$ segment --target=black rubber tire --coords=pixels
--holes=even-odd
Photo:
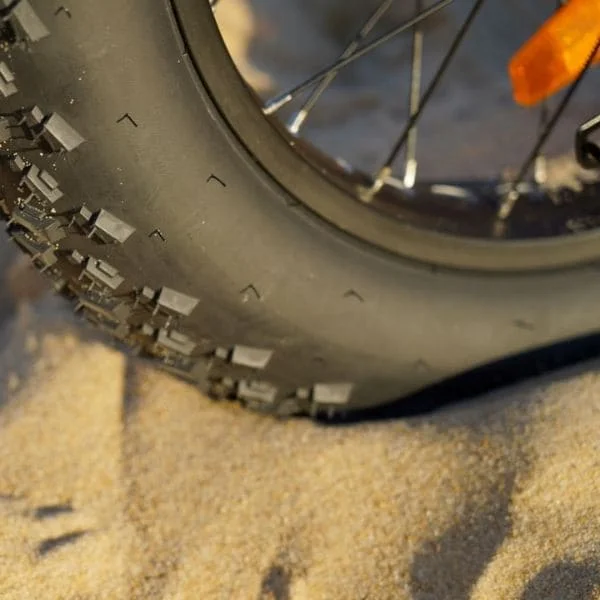
[[[186,11],[195,10],[205,19],[208,10],[201,1],[85,0],[64,7],[46,0],[5,1],[3,66],[0,70],[5,139],[2,146],[0,210],[9,218],[9,233],[85,316],[122,341],[218,398],[237,398],[250,407],[274,414],[330,414],[383,404],[461,372],[508,355],[598,331],[600,322],[600,275],[595,262],[523,273],[471,271],[415,262],[384,253],[354,239],[318,217],[284,190],[237,138],[203,82],[179,25]],[[206,56],[222,52],[220,45],[207,40]],[[249,116],[240,102],[238,118]]]

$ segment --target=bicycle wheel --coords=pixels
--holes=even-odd
[[[381,405],[493,360],[598,331],[600,282],[597,272],[600,243],[597,171],[592,169],[550,189],[524,176],[519,182],[480,177],[420,180],[409,186],[385,170],[384,179],[347,166],[289,132],[245,83],[230,56],[208,2],[198,0],[85,2],[59,7],[37,0],[5,1],[1,92],[3,96],[2,210],[8,219],[8,233],[86,318],[126,344],[219,399],[237,399],[249,407],[273,414],[333,415]],[[498,208],[510,190],[519,194],[513,211],[498,227]],[[572,123],[579,124],[591,117],[577,104]],[[465,20],[450,32],[450,43],[464,27]],[[468,19],[472,3],[459,3]],[[215,14],[228,3],[221,0]]]

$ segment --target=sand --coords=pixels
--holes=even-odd
[[[590,363],[426,416],[393,422],[327,428],[302,420],[281,422],[251,414],[231,405],[213,403],[191,387],[115,350],[77,323],[63,301],[45,293],[33,301],[14,297],[0,334],[0,590],[2,600],[50,599],[217,599],[362,600],[366,599],[583,600],[600,598],[600,378],[598,363]],[[24,290],[32,276],[22,264],[15,270]]]
[[[0,596],[3,600],[159,599],[164,600],[600,600],[600,375],[596,361],[427,415],[402,421],[324,428],[304,420],[281,422],[248,413],[233,405],[212,403],[193,388],[122,353],[76,321],[66,303],[45,292],[37,278],[1,238],[0,243]],[[238,22],[242,50],[255,30]]]

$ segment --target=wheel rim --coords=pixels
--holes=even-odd
[[[499,181],[466,181],[419,182],[410,190],[403,189],[400,198],[393,185],[387,185],[367,204],[356,199],[355,190],[369,182],[360,171],[348,172],[337,163],[302,141],[293,137],[281,123],[267,122],[256,102],[256,97],[244,86],[224,49],[223,42],[211,19],[210,6],[190,0],[173,0],[178,20],[199,73],[233,130],[273,178],[288,190],[292,189],[299,200],[321,216],[353,235],[381,248],[409,258],[451,267],[497,271],[522,271],[562,267],[596,260],[600,254],[600,214],[598,210],[599,186],[596,182],[584,185],[583,191],[561,190],[562,205],[547,203],[541,192],[525,183],[522,194],[528,199],[514,212],[519,218],[511,220],[511,227],[498,239],[491,227],[497,204]]]

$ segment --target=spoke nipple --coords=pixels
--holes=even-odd
[[[284,95],[275,97],[269,101],[264,105],[262,110],[264,115],[271,115],[277,111],[283,106],[292,100],[292,94],[286,94]]]
[[[503,220],[507,219],[510,215],[515,204],[519,198],[519,194],[517,190],[513,188],[508,193],[501,205],[498,212],[498,219]]]
[[[372,187],[368,187],[360,185],[357,188],[357,190],[359,199],[366,203],[371,202],[373,197]]]
[[[535,161],[534,166],[534,178],[535,182],[539,185],[545,184],[548,178],[548,163],[546,157],[543,155],[538,155]]]
[[[406,188],[411,189],[414,187],[416,181],[417,165],[417,159],[409,159],[406,163],[405,174],[404,172],[403,183]]]
[[[387,179],[391,176],[391,167],[384,167],[379,171],[377,175],[374,179],[372,185],[368,187],[359,186],[359,196],[362,201],[367,202],[372,202],[373,196],[379,192],[385,183]]]
[[[293,118],[288,125],[288,130],[292,135],[297,135],[307,116],[306,110],[300,110]]]

